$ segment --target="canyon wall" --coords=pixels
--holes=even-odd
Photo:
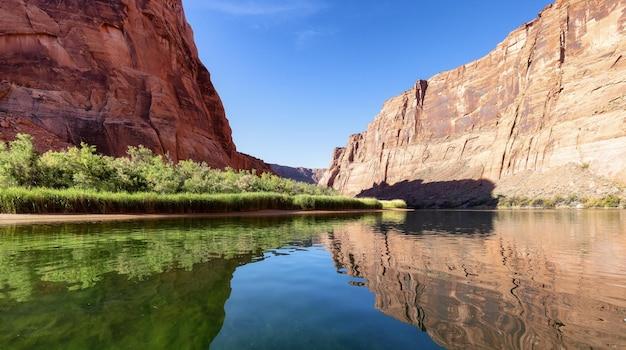
[[[414,204],[429,206],[455,201],[456,206],[468,205],[481,198],[498,195],[568,195],[577,191],[585,191],[585,195],[621,193],[626,177],[626,45],[626,0],[560,0],[541,12],[538,18],[514,31],[488,55],[474,62],[416,83],[412,89],[385,102],[381,112],[363,133],[351,136],[346,147],[336,149],[331,166],[320,182],[346,194],[404,198]]]
[[[311,184],[317,184],[320,180],[324,173],[325,173],[326,169],[321,169],[298,167],[293,167],[285,166],[274,164],[269,164],[273,172],[274,172],[281,177]]]
[[[3,0],[0,4],[0,140],[12,139],[17,132],[25,132],[34,135],[40,149],[56,149],[83,142],[95,145],[101,153],[123,156],[128,146],[141,144],[161,154],[167,153],[175,160],[189,159],[204,161],[214,167],[253,168],[268,172],[270,168],[260,160],[238,153],[231,137],[231,131],[221,100],[211,82],[210,75],[199,59],[191,28],[186,21],[181,0],[72,0],[58,1],[36,0]]]

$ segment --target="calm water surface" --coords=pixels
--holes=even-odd
[[[626,348],[626,211],[466,212],[425,211],[413,213],[391,213],[362,215],[279,218],[216,219],[50,225],[0,226],[0,349],[453,349],[497,349]]]

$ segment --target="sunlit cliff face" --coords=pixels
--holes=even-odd
[[[186,21],[181,0],[154,1],[136,0],[83,0],[61,1],[33,0],[2,0],[0,6],[0,140],[12,140],[17,132],[33,135],[40,150],[57,149],[83,142],[97,146],[99,152],[117,156],[124,155],[128,146],[143,145],[160,154],[167,154],[174,160],[192,159],[205,162],[216,168],[232,167],[265,171],[270,169],[259,160],[237,153],[222,101],[211,81],[210,74],[199,59],[191,28]]]
[[[345,147],[335,151],[329,168],[321,182],[347,194],[384,195],[400,195],[414,205],[429,201],[423,196],[430,193],[423,184],[468,180],[487,180],[495,184],[495,192],[504,195],[527,195],[530,189],[567,196],[570,189],[579,191],[589,174],[579,176],[571,171],[562,172],[568,165],[589,163],[589,173],[623,183],[626,173],[626,131],[624,125],[626,61],[623,57],[626,47],[626,0],[589,1],[585,0],[561,0],[546,8],[535,21],[522,24],[483,58],[425,80],[420,80],[408,91],[385,102],[380,112],[363,132],[350,137]],[[437,201],[443,198],[454,200],[454,196],[447,197],[449,184],[440,190],[434,189]],[[548,172],[557,172],[568,181],[546,181]],[[524,182],[530,173],[539,179],[530,183]],[[484,196],[483,191],[475,190],[473,198]],[[577,185],[563,189],[570,180]]]
[[[427,331],[439,344],[451,348],[483,348],[492,349],[537,348],[626,347],[626,258],[626,212],[517,212],[498,212],[473,215],[473,221],[455,220],[448,217],[428,221],[428,225],[412,218],[404,224],[371,226],[355,223],[334,230],[324,243],[331,252],[340,271],[367,279],[367,288],[376,294],[376,307],[386,314]]]

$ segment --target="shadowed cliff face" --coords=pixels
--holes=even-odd
[[[451,349],[496,349],[621,348],[626,346],[626,301],[624,297],[624,267],[626,218],[619,212],[424,212],[409,215],[405,223],[382,224],[377,227],[356,223],[335,229],[325,244],[332,253],[338,269],[352,276],[367,279],[366,285],[376,296],[375,306],[387,315],[414,325],[427,332],[438,344]]]
[[[419,179],[415,181],[404,181],[391,185],[385,183],[373,187],[360,193],[357,197],[373,197],[381,199],[391,200],[401,198],[405,200],[410,207],[419,209],[430,208],[471,208],[480,207],[493,208],[497,206],[497,199],[494,198],[493,191],[495,187],[491,181],[485,180],[461,180],[445,181],[425,183]]]
[[[381,184],[393,185],[404,181],[426,183],[461,180],[489,180],[495,184],[495,192],[507,195],[516,190],[526,193],[536,188],[552,194],[555,184],[572,182],[572,186],[554,192],[567,195],[581,187],[577,183],[594,176],[605,176],[614,181],[623,182],[626,176],[626,60],[623,56],[626,51],[626,0],[589,1],[585,0],[561,0],[542,11],[539,18],[518,28],[484,58],[425,80],[418,81],[412,89],[385,102],[381,112],[363,133],[351,136],[346,147],[336,149],[330,168],[320,182],[348,194],[355,195]],[[567,169],[573,164],[584,165],[588,172],[572,172]]]
[[[102,153],[122,156],[129,145],[144,145],[162,154],[167,153],[175,160],[190,159],[205,161],[211,166],[222,167],[269,169],[264,163],[256,159],[237,153],[221,101],[211,82],[209,73],[199,60],[191,29],[186,21],[180,0],[155,1],[151,0],[79,0],[57,1],[33,0],[5,0],[0,3],[0,81],[0,139],[11,139],[18,131],[35,135],[41,149],[59,148],[84,142],[96,145]]]

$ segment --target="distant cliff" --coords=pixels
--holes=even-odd
[[[209,73],[200,61],[193,39],[193,33],[184,16],[181,0],[148,1],[142,0],[74,0],[58,1],[36,0],[3,0],[0,4],[0,139],[11,139],[19,131],[34,135],[40,149],[60,148],[83,141],[97,146],[99,151],[113,155],[123,155],[129,145],[144,145],[160,153],[168,153],[174,160],[189,159],[206,162],[213,167],[253,168],[265,171],[269,169],[262,161],[237,152],[221,100],[211,82]]]
[[[586,196],[621,192],[626,178],[626,40],[626,0],[560,0],[543,10],[537,19],[518,28],[484,58],[425,80],[418,81],[412,89],[385,102],[382,110],[365,132],[351,136],[346,147],[336,150],[330,167],[320,182],[347,194],[402,197],[415,204],[464,206],[492,195],[568,195],[579,191]]]
[[[326,169],[312,169],[300,167],[291,167],[278,165],[274,164],[269,164],[273,172],[282,177],[302,182],[313,184],[317,184],[320,180],[324,173],[325,173]]]

